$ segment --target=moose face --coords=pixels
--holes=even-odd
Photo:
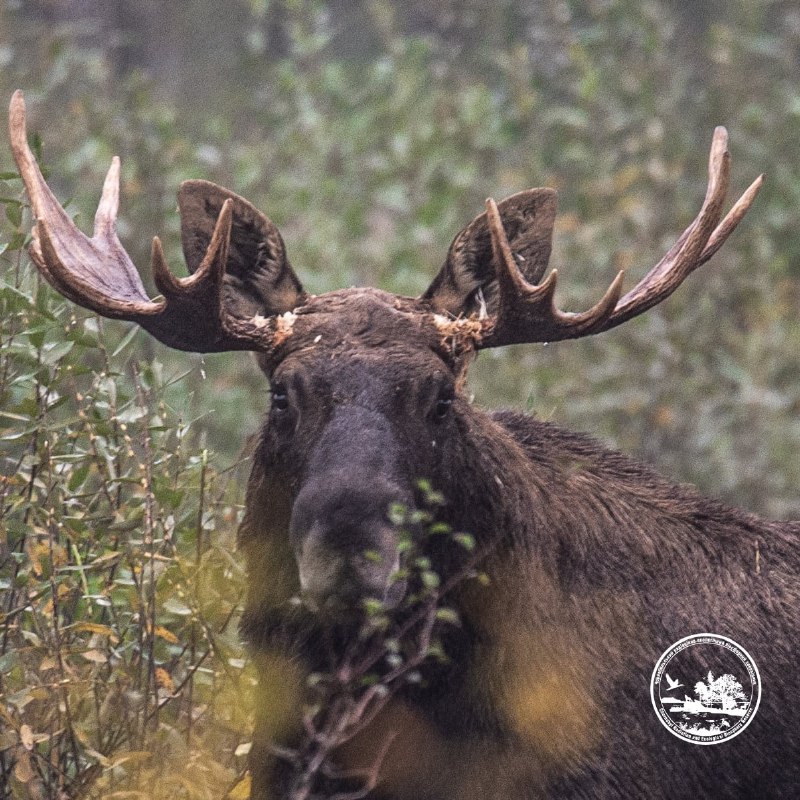
[[[393,576],[400,566],[397,530],[387,516],[392,505],[414,508],[416,480],[440,475],[448,466],[442,461],[459,436],[454,410],[457,362],[448,357],[446,327],[419,325],[420,312],[383,291],[355,289],[313,299],[295,316],[278,364],[266,367],[272,390],[272,402],[263,436],[262,451],[269,463],[293,489],[288,535],[297,565],[301,590],[311,605],[320,608],[357,605],[363,597],[373,597],[392,607],[402,598],[406,584]]]

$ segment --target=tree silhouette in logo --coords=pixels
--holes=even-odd
[[[705,706],[710,707],[720,707],[725,710],[730,710],[739,707],[741,701],[748,701],[742,686],[733,675],[725,674],[715,679],[713,673],[709,671],[706,682],[700,681],[695,684],[694,690],[697,700]]]

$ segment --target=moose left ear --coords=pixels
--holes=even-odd
[[[257,314],[268,316],[290,311],[302,303],[305,293],[287,258],[284,243],[276,226],[250,203],[241,197],[213,183],[201,180],[182,182],[178,194],[178,202],[181,218],[183,252],[190,273],[194,273],[205,254],[210,243],[216,221],[225,201],[229,199],[233,201],[231,234],[225,280],[225,303],[231,313],[239,317],[251,317]]]
[[[487,216],[485,212],[478,216],[456,236],[450,247],[446,261],[436,278],[420,299],[430,302],[436,311],[455,316],[465,316],[480,310],[479,288],[490,313],[495,311],[496,278]],[[512,252],[525,278],[531,283],[538,283],[545,271],[550,257],[557,206],[557,192],[548,188],[537,188],[518,193],[500,202],[498,208]]]

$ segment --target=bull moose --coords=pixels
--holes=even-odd
[[[30,255],[43,276],[68,299],[105,317],[135,321],[168,347],[197,352],[253,351],[271,386],[271,406],[255,452],[240,537],[250,573],[243,631],[262,665],[284,656],[299,670],[313,668],[321,644],[349,630],[336,616],[305,611],[312,621],[293,627],[298,611],[287,600],[301,592],[321,609],[332,599],[355,614],[366,597],[396,606],[407,587],[393,578],[401,561],[398,533],[386,509],[419,507],[418,478],[427,478],[446,500],[435,512],[443,524],[493,545],[481,566],[489,581],[459,583],[449,599],[462,620],[447,636],[449,662],[422,670],[422,682],[401,688],[340,755],[343,766],[369,761],[388,731],[394,737],[372,787],[346,796],[404,800],[659,798],[791,798],[800,797],[800,611],[800,523],[766,521],[664,479],[647,467],[588,438],[515,411],[480,411],[467,401],[462,387],[469,362],[484,348],[578,338],[609,330],[660,303],[719,249],[747,212],[762,183],[758,178],[723,218],[730,165],[725,128],[716,128],[711,148],[707,194],[698,215],[660,262],[624,295],[621,272],[595,306],[582,313],[565,313],[554,304],[557,271],[546,276],[556,211],[556,192],[539,187],[487,205],[454,239],[440,272],[424,294],[414,299],[371,288],[351,288],[314,296],[302,289],[275,224],[238,195],[205,181],[186,181],[178,194],[188,278],[170,272],[157,237],[152,244],[152,275],[161,297],[152,301],[116,234],[120,165],[116,157],[108,171],[91,239],[78,230],[46,184],[26,141],[25,102],[17,91],[9,109],[12,148],[36,218]],[[761,705],[742,734],[709,747],[683,741],[665,728],[651,706],[650,678],[659,656],[675,642],[702,631],[728,637],[746,649],[761,672]],[[271,754],[272,723],[261,709],[251,763],[254,799],[280,796],[280,773]],[[458,561],[442,557],[444,575]]]

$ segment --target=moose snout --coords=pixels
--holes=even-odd
[[[297,563],[302,591],[311,604],[321,609],[334,606],[357,607],[362,599],[371,598],[379,600],[389,607],[396,605],[405,593],[405,583],[394,577],[401,563],[397,529],[387,519],[391,504],[403,501],[402,493],[389,484],[375,486],[374,476],[371,485],[366,481],[357,486],[352,480],[332,491],[325,481],[316,481],[302,490],[293,509],[290,533]]]
[[[314,607],[321,608],[334,605],[355,606],[361,599],[372,598],[382,601],[389,606],[395,605],[402,595],[402,588],[393,584],[392,577],[399,567],[399,553],[391,530],[371,530],[371,541],[363,541],[359,544],[343,546],[334,540],[344,537],[348,539],[361,538],[359,532],[332,530],[319,523],[314,525],[305,537],[297,560],[301,587],[304,594]]]

